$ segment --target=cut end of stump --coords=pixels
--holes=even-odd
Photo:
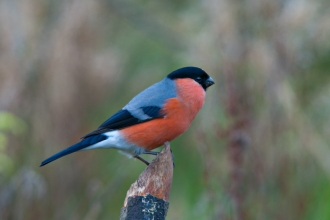
[[[172,183],[173,173],[173,162],[172,155],[169,142],[166,142],[163,149],[144,171],[140,175],[138,179],[133,183],[128,191],[125,199],[124,206],[125,207],[127,206],[127,202],[129,197],[143,196],[151,195],[160,199],[167,201],[169,200],[170,191]]]

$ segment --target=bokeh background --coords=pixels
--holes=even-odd
[[[130,159],[113,150],[99,150],[74,153],[39,169],[40,161],[78,141],[80,137],[92,130],[127,103],[133,96],[177,68],[193,65],[202,68],[217,81],[207,92],[205,105],[188,131],[171,143],[176,162],[168,219],[198,220],[219,219],[330,219],[330,23],[330,2],[326,0],[202,0],[198,1],[176,0],[160,1],[123,0],[0,0],[0,219],[84,219],[118,219],[127,190],[146,166],[139,161]]]

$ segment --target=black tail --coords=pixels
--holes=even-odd
[[[48,158],[41,163],[40,167],[45,165],[57,159],[72,153],[83,149],[94,144],[95,144],[108,138],[108,137],[102,134],[98,135],[92,136],[90,136],[71,146],[63,150]]]

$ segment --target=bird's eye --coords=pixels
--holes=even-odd
[[[200,77],[196,77],[196,81],[199,82],[203,79]]]

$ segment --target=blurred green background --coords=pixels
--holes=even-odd
[[[100,150],[80,152],[62,158],[39,169],[42,160],[78,141],[80,137],[92,130],[127,103],[136,94],[178,68],[191,65],[203,68],[217,82],[207,92],[205,105],[188,131],[171,143],[176,165],[167,219],[235,219],[330,219],[330,23],[330,2],[325,0],[248,0],[161,1],[126,0],[0,0],[0,219],[84,219],[117,219],[128,189],[145,167],[140,161],[129,159],[113,150]]]

